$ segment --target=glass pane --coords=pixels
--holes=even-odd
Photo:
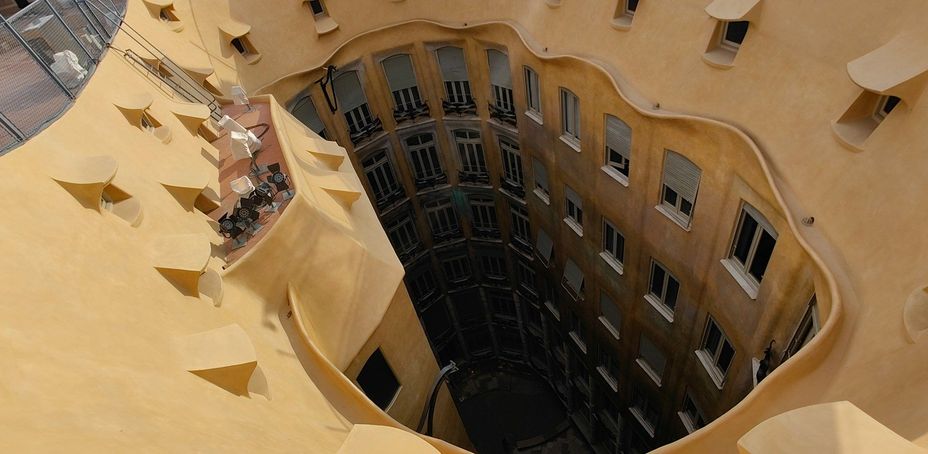
[[[655,264],[652,264],[652,275],[650,287],[650,293],[659,297],[662,295],[662,291],[665,274],[664,270],[659,266]]]
[[[721,338],[721,333],[717,326],[714,323],[710,321],[709,324],[704,345],[704,349],[710,353],[710,354],[714,355],[718,348],[719,343]]]
[[[743,211],[741,228],[740,228],[732,256],[744,265],[746,263],[758,224],[756,220],[746,212]]]
[[[761,281],[763,277],[773,251],[776,241],[768,232],[763,231],[759,240],[749,272],[753,276],[759,281]]]
[[[717,365],[723,374],[727,372],[727,370],[731,363],[734,353],[735,353],[730,343],[726,341],[722,344],[722,349],[718,358]]]
[[[672,206],[676,206],[678,196],[676,192],[668,187],[664,186],[663,200],[667,203]]]
[[[741,44],[745,37],[750,23],[746,21],[736,21],[734,22],[729,22],[726,27],[725,40],[734,43]]]
[[[671,277],[668,277],[667,292],[664,302],[666,305],[672,309],[675,308],[679,287],[679,285],[677,281]]]

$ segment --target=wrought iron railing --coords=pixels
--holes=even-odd
[[[7,152],[35,135],[55,120],[69,108],[90,78],[119,28],[125,15],[127,0],[37,0],[9,18],[0,17],[0,119],[0,154]]]

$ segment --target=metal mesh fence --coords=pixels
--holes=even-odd
[[[37,0],[7,20],[0,17],[0,120],[0,155],[37,133],[69,107],[74,97],[85,85],[120,24],[126,7],[126,0]]]

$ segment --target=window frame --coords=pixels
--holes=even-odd
[[[721,29],[719,46],[727,50],[737,53],[746,38],[748,30],[750,26],[750,21],[739,20],[735,21],[723,21]],[[747,24],[741,42],[732,41],[728,39],[727,35],[731,24],[739,24],[743,23]]]
[[[489,176],[489,171],[486,158],[486,152],[483,140],[483,136],[480,130],[467,127],[452,128],[452,137],[461,167],[461,172],[470,175]],[[466,133],[468,137],[460,137],[458,133]],[[476,137],[471,137],[472,134],[476,134]]]
[[[560,87],[561,132],[560,139],[567,144],[572,147],[575,151],[580,152],[581,135],[581,120],[580,99],[575,93],[563,87]]]
[[[896,109],[901,101],[899,97],[888,95],[884,95],[879,97],[875,110],[872,117],[878,124],[883,122],[888,117],[892,111]],[[887,112],[886,107],[890,104],[891,101],[893,103]]]
[[[787,360],[796,354],[816,336],[821,329],[817,307],[817,296],[813,293],[802,318],[790,338],[790,342],[784,352],[781,361],[782,362]]]
[[[700,344],[700,348],[696,352],[698,359],[718,389],[721,390],[726,382],[727,375],[735,361],[737,351],[734,346],[725,333],[721,326],[711,315],[707,315],[707,319]],[[718,363],[726,343],[731,351],[731,357],[728,364],[723,371]],[[718,343],[714,351],[709,351],[707,343],[709,342],[710,332],[713,327],[719,334]]]
[[[668,322],[672,323],[674,318],[675,309],[679,302],[681,288],[680,281],[670,271],[667,267],[652,257],[648,285],[648,292],[645,296],[646,301],[660,313]],[[661,295],[652,294],[653,283],[656,268],[660,268],[664,275],[663,281],[661,285]],[[672,305],[667,304],[666,299],[671,280],[675,281],[677,289],[675,297]]]
[[[363,172],[367,179],[374,197],[375,204],[379,205],[391,195],[402,189],[402,184],[397,176],[389,149],[383,148],[370,153],[360,160]],[[375,173],[378,178],[376,179],[378,188],[382,183],[379,179],[391,180],[386,183],[389,188],[382,188],[379,194],[375,187],[375,179],[371,179],[371,173]],[[382,159],[377,158],[382,155]]]
[[[503,164],[503,179],[510,184],[519,188],[524,188],[524,181],[525,177],[521,152],[521,147],[518,141],[504,135],[498,135],[498,142]]]
[[[602,218],[602,249],[599,255],[605,263],[611,267],[617,274],[624,275],[625,239],[622,233],[613,223],[604,216]],[[618,255],[607,246],[610,239],[614,246],[612,249],[617,249]],[[611,229],[612,235],[608,234]]]
[[[604,164],[601,170],[627,188],[629,184],[633,134],[630,126],[617,116],[609,114],[605,114],[604,121],[603,143],[604,151]],[[611,119],[624,126],[628,131],[627,141],[628,145],[627,150],[614,150],[610,145],[610,123]],[[613,155],[617,155],[619,159],[614,161]]]
[[[742,201],[729,249],[728,255],[722,262],[727,271],[731,274],[751,299],[756,299],[763,279],[764,275],[759,278],[752,273],[755,264],[754,260],[759,246],[765,234],[772,238],[773,244],[767,262],[763,268],[765,274],[773,257],[778,237],[778,232],[762,213],[747,202]],[[739,242],[744,234],[752,235],[744,262],[736,255],[738,252]],[[753,232],[746,232],[747,224],[746,225],[747,216],[751,218],[755,223]]]
[[[582,197],[565,184],[564,198],[565,202],[565,216],[563,220],[579,237],[583,237],[583,202]]]
[[[540,125],[543,124],[543,115],[541,101],[541,94],[540,79],[538,74],[531,66],[523,65],[523,77],[525,85],[527,111],[524,113]]]
[[[402,138],[403,147],[410,162],[409,166],[413,172],[414,178],[422,180],[427,180],[439,178],[447,172],[442,161],[442,154],[439,150],[435,132],[432,129],[411,134]],[[431,140],[412,145],[408,142],[413,139],[417,139],[424,136],[430,136]],[[418,167],[422,167],[422,171],[432,171],[427,175],[420,175]],[[421,159],[424,153],[428,159],[426,160]],[[437,173],[436,170],[435,163],[437,166]]]
[[[666,148],[664,155],[664,160],[662,169],[660,193],[659,195],[660,199],[656,208],[662,213],[686,231],[689,231],[695,214],[695,207],[702,181],[702,169],[686,156],[681,153]],[[683,159],[687,163],[697,170],[698,174],[692,201],[687,199],[675,189],[671,188],[668,182],[668,175],[669,171],[668,166],[671,162],[670,155],[676,155]],[[673,193],[676,199],[674,202],[667,201],[668,191]],[[689,213],[684,213],[683,206],[684,201],[690,205],[689,209]],[[678,164],[682,165],[685,163],[681,162]]]
[[[707,420],[701,408],[692,397],[688,389],[684,394],[684,399],[681,406],[681,410],[677,413],[686,430],[690,434],[705,426]],[[689,403],[692,411],[687,408]]]
[[[635,361],[655,384],[660,388],[662,385],[663,375],[666,371],[667,365],[667,355],[648,337],[643,333],[639,336],[639,340],[637,354]],[[651,345],[662,361],[660,370],[657,369],[658,364],[653,364],[645,355],[642,347],[645,342]],[[653,360],[658,358],[650,358]]]
[[[623,320],[623,315],[618,305],[616,304],[614,299],[603,291],[600,292],[599,313],[598,319],[607,331],[617,340],[621,340],[621,324]],[[612,321],[603,307],[608,304],[615,308],[615,313],[618,317],[618,320]],[[617,322],[619,326],[615,326]]]

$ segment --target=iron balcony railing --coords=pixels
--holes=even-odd
[[[0,17],[0,78],[0,154],[7,152],[34,136],[63,114],[73,103],[75,98],[86,85],[122,23],[126,10],[127,0],[36,0],[9,18]]]

